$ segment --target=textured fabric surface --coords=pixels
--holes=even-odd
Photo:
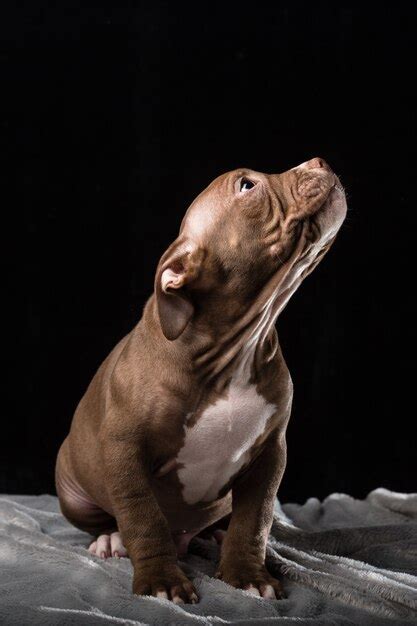
[[[305,625],[350,624],[354,625],[417,624],[417,494],[403,494],[377,489],[369,494],[365,500],[356,500],[344,494],[334,494],[322,501],[311,497],[304,505],[286,504],[281,507],[277,501],[275,518],[268,545],[267,560],[269,569],[282,579],[287,598],[279,601],[264,600],[233,588],[213,578],[218,551],[217,546],[201,539],[192,540],[189,554],[182,562],[185,571],[193,580],[200,597],[199,604],[182,607],[154,597],[136,597],[131,594],[132,567],[128,559],[101,561],[87,553],[90,537],[72,527],[60,514],[57,498],[52,496],[0,496],[0,623],[17,625],[80,624],[132,624],[188,625],[221,624],[290,624]]]

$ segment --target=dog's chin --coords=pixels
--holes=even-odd
[[[320,232],[320,244],[325,245],[334,238],[341,226],[345,218],[347,210],[346,198],[343,188],[338,180],[332,188],[323,204],[314,216],[314,220]]]

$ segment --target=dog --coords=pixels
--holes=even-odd
[[[73,525],[96,536],[89,551],[100,558],[129,556],[133,566],[133,593],[167,598],[177,604],[198,602],[196,590],[177,562],[186,553],[190,540],[197,535],[213,536],[222,546],[216,577],[266,599],[283,597],[281,584],[265,567],[266,544],[273,518],[273,506],[286,463],[285,433],[292,405],[292,382],[279,345],[274,322],[305,277],[315,268],[333,242],[348,210],[340,181],[323,159],[314,158],[284,173],[268,175],[242,168],[217,177],[190,205],[182,222],[178,237],[163,254],[156,271],[154,292],[144,307],[143,316],[131,333],[121,340],[99,368],[76,410],[69,434],[59,450],[56,467],[56,486],[62,512]]]

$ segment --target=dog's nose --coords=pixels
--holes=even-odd
[[[330,168],[324,159],[317,157],[316,157],[306,162],[305,161],[304,167],[307,169],[321,168],[330,171]]]

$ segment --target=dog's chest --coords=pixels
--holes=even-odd
[[[216,499],[220,490],[228,481],[250,459],[250,451],[257,438],[264,432],[268,420],[275,411],[277,406],[266,401],[264,397],[257,392],[255,385],[231,380],[227,395],[206,408],[192,426],[185,426],[185,439],[176,459],[180,465],[178,476],[183,488],[183,496],[188,505],[203,501],[208,502]]]

